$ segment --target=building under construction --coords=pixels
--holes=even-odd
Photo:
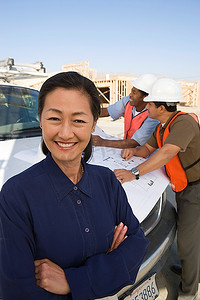
[[[104,106],[109,105],[114,103],[123,97],[129,95],[132,87],[131,80],[137,79],[137,76],[118,76],[107,74],[103,76],[97,76],[96,70],[89,68],[89,64],[88,60],[83,62],[65,65],[62,66],[62,70],[65,71],[73,70],[78,72],[94,81],[95,84],[98,89]],[[179,81],[182,88],[184,101],[182,105],[196,106],[200,106],[200,82],[195,82]]]
[[[99,75],[96,70],[89,67],[89,61],[84,61],[82,62],[68,64],[63,65],[61,71],[76,71],[85,76],[91,79],[95,84],[99,92],[100,96],[102,100],[103,106],[107,106],[116,102],[123,97],[129,95],[132,87],[131,81],[137,78],[139,76],[123,76],[111,74],[105,74]],[[14,59],[10,58],[0,62],[0,79],[6,81],[12,82],[17,84],[21,84],[33,87],[39,90],[44,80],[56,73],[47,73],[42,63],[40,62],[35,63],[27,65],[23,64],[18,64],[14,63]],[[184,101],[183,101],[182,105],[195,106],[200,106],[200,82],[194,81],[189,82],[187,81],[179,81],[182,88]]]

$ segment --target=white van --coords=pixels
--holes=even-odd
[[[31,88],[3,83],[0,83],[0,188],[7,179],[29,167],[38,159],[38,150],[41,140],[41,131],[37,114],[38,95],[38,91]],[[140,269],[135,284],[124,288],[117,294],[115,299],[138,300],[152,300],[156,298],[158,294],[155,279],[157,273],[162,267],[168,255],[170,248],[173,243],[176,231],[176,214],[174,208],[166,198],[164,191],[161,198],[160,196],[155,205],[151,210],[148,215],[141,223],[146,236],[150,242],[148,252]]]

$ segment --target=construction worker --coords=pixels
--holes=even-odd
[[[161,78],[154,83],[150,95],[143,100],[148,102],[147,107],[149,113],[149,117],[159,120],[160,124],[156,128],[154,132],[145,145],[135,148],[122,150],[122,157],[128,160],[132,155],[146,157],[152,154],[146,161],[131,170],[125,170],[121,169],[115,170],[115,175],[122,183],[136,179],[143,175],[159,168],[165,165],[166,171],[170,179],[172,188],[176,192],[177,212],[178,219],[177,222],[177,238],[178,252],[182,268],[176,265],[172,266],[172,270],[181,276],[181,282],[179,291],[178,300],[187,299],[197,299],[198,288],[200,269],[200,240],[199,236],[200,228],[200,135],[199,124],[191,115],[177,111],[176,104],[182,100],[182,93],[180,85],[174,80],[166,78]],[[151,153],[158,149],[154,154]]]
[[[131,82],[133,85],[130,95],[122,98],[122,99],[106,108],[102,108],[100,117],[106,117],[111,116],[113,120],[117,120],[122,116],[124,116],[124,140],[112,140],[104,139],[97,135],[93,135],[93,145],[98,146],[111,147],[125,149],[123,148],[134,147],[144,144],[154,131],[155,127],[159,122],[148,117],[148,112],[146,108],[146,102],[143,101],[146,96],[148,96],[150,90],[153,84],[157,79],[153,74],[144,74],[139,77],[135,80]]]

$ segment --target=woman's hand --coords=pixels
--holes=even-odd
[[[117,226],[116,227],[114,231],[114,235],[112,244],[110,248],[107,252],[108,253],[112,251],[117,248],[118,248],[119,245],[125,240],[127,236],[125,236],[126,233],[128,229],[126,225],[125,226],[122,222]]]
[[[64,272],[62,268],[54,263],[48,259],[43,259],[41,260],[36,260],[34,261],[35,267],[35,272],[36,284],[40,287],[44,289],[49,292],[60,295],[65,295],[69,293],[70,293],[70,288],[68,283]]]
[[[128,149],[123,149],[121,152],[122,159],[123,157],[125,160],[129,160],[137,151],[136,148],[126,148]]]

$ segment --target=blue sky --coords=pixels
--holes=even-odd
[[[136,74],[150,73],[188,80],[200,80],[200,0],[194,0],[77,0],[1,0],[0,53],[0,60],[12,57],[17,63],[32,63],[38,61],[42,61],[48,72],[60,71],[62,65],[88,60],[91,68],[95,69],[99,72],[113,73],[126,72]]]

